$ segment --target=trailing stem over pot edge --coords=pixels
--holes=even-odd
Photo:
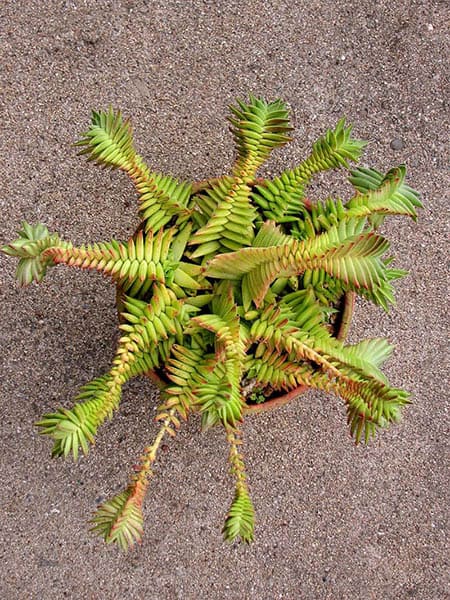
[[[230,174],[193,185],[151,171],[134,149],[130,122],[112,110],[93,113],[91,125],[78,143],[82,153],[98,164],[125,171],[137,190],[141,225],[131,240],[100,242],[76,247],[41,225],[24,224],[18,239],[1,248],[7,254],[20,258],[16,277],[23,286],[42,279],[49,267],[60,263],[101,272],[114,280],[121,294],[121,334],[111,370],[83,386],[72,409],[61,408],[38,421],[40,432],[54,439],[53,456],[87,454],[100,425],[119,408],[123,385],[134,376],[150,374],[164,382],[158,416],[160,428],[154,442],[146,447],[126,489],[99,507],[92,520],[94,531],[125,549],[142,539],[142,505],[158,449],[165,435],[173,435],[190,413],[200,412],[203,429],[222,423],[229,446],[230,470],[235,479],[235,494],[223,528],[225,539],[253,540],[254,514],[245,473],[240,425],[248,405],[306,386],[335,393],[345,402],[350,430],[356,441],[367,440],[379,428],[398,420],[400,409],[408,400],[408,392],[390,386],[379,367],[392,351],[385,339],[371,339],[348,345],[333,335],[332,323],[342,296],[357,293],[386,309],[393,300],[392,282],[406,272],[392,267],[387,251],[390,243],[376,231],[388,213],[416,217],[419,195],[405,183],[405,166],[396,167],[385,174],[362,166],[350,172],[349,180],[356,192],[347,202],[331,197],[313,204],[305,198],[305,189],[317,172],[348,166],[348,160],[357,161],[366,142],[353,139],[344,119],[315,143],[309,158],[271,180],[257,179],[257,171],[274,149],[288,143],[291,128],[287,108],[280,99],[270,103],[251,96],[248,102],[239,101],[231,109],[231,125],[238,156]]]

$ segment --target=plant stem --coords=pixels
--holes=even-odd
[[[344,341],[347,337],[353,314],[356,294],[352,291],[346,293],[344,299],[344,305],[341,319],[336,337],[340,340]]]
[[[226,436],[230,447],[229,452],[229,456],[232,472],[236,478],[236,489],[241,490],[247,490],[246,478],[245,473],[243,459],[242,455],[238,452],[238,447],[242,442],[241,437],[241,433],[228,426],[226,429]]]
[[[148,485],[148,478],[151,473],[151,465],[155,460],[160,445],[165,435],[169,430],[169,426],[176,412],[176,409],[171,409],[164,420],[160,429],[152,445],[145,448],[141,458],[139,471],[134,475],[134,485],[138,488],[143,488],[143,492]]]

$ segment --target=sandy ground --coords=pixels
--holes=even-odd
[[[42,284],[21,290],[13,281],[14,262],[1,255],[1,377],[0,596],[5,599],[275,599],[395,599],[440,600],[447,596],[448,415],[446,350],[448,229],[445,224],[448,121],[444,97],[448,94],[448,3],[435,0],[327,1],[107,1],[5,0],[1,6],[1,244],[13,238],[22,220],[41,221],[76,242],[128,237],[137,223],[133,191],[123,176],[94,168],[76,156],[71,144],[88,125],[90,110],[114,105],[134,118],[137,146],[153,167],[183,178],[199,179],[223,173],[232,162],[232,142],[224,120],[229,102],[252,91],[271,100],[281,96],[292,108],[296,140],[274,156],[265,174],[274,174],[304,157],[312,141],[344,113],[354,125],[357,136],[372,140],[363,161],[382,170],[405,161],[411,185],[421,191],[425,205],[417,225],[404,219],[392,219],[384,230],[392,237],[398,265],[412,271],[398,286],[398,306],[387,315],[365,304],[359,306],[351,338],[387,334],[397,347],[387,369],[391,381],[412,391],[414,400],[400,425],[380,435],[369,447],[354,448],[347,431],[341,402],[314,392],[272,414],[248,419],[244,427],[250,484],[258,518],[255,543],[249,547],[223,545],[220,530],[233,491],[226,460],[226,444],[220,430],[199,435],[197,420],[188,425],[162,455],[145,507],[146,535],[142,546],[125,556],[88,533],[86,521],[97,503],[123,487],[140,450],[156,429],[152,421],[157,398],[149,384],[137,380],[127,387],[121,413],[101,431],[94,452],[78,463],[50,460],[50,442],[38,436],[32,422],[61,404],[69,406],[80,385],[108,369],[116,338],[114,294],[107,281],[93,274],[54,268]]]

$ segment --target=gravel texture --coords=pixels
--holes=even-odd
[[[436,0],[326,1],[108,1],[4,0],[1,5],[1,84],[0,243],[12,240],[22,220],[41,221],[76,242],[128,237],[137,223],[133,192],[123,176],[87,166],[70,145],[88,125],[90,109],[114,105],[133,117],[138,147],[153,167],[183,178],[200,179],[222,173],[232,163],[232,141],[224,120],[229,102],[250,92],[271,100],[281,96],[292,108],[296,140],[274,156],[265,174],[273,174],[304,157],[311,142],[345,113],[359,136],[371,140],[364,161],[382,170],[405,161],[411,185],[421,191],[425,205],[418,223],[393,218],[385,227],[401,265],[412,273],[398,285],[397,306],[388,315],[360,303],[351,336],[388,335],[397,347],[387,369],[391,381],[412,391],[414,400],[400,425],[380,435],[369,447],[353,447],[340,400],[312,392],[274,413],[247,419],[244,427],[250,484],[258,520],[254,545],[223,545],[220,530],[233,491],[227,468],[225,439],[219,429],[201,435],[194,419],[164,451],[146,502],[146,541],[136,550],[124,556],[87,532],[86,521],[96,504],[121,488],[145,441],[154,433],[155,393],[146,381],[134,381],[126,388],[122,411],[100,433],[94,452],[78,463],[50,460],[50,442],[38,436],[32,422],[61,404],[69,406],[80,385],[108,369],[117,336],[113,290],[101,276],[54,268],[43,283],[21,290],[14,282],[14,261],[0,255],[2,328],[0,453],[2,458],[0,497],[0,596],[6,600],[71,598],[87,600],[144,599],[392,599],[441,600],[447,596],[448,414],[446,349],[448,230],[446,211],[448,116],[448,3]]]

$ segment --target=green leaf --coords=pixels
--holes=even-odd
[[[345,347],[346,351],[368,362],[377,367],[381,366],[392,355],[393,347],[385,338],[371,338]]]

